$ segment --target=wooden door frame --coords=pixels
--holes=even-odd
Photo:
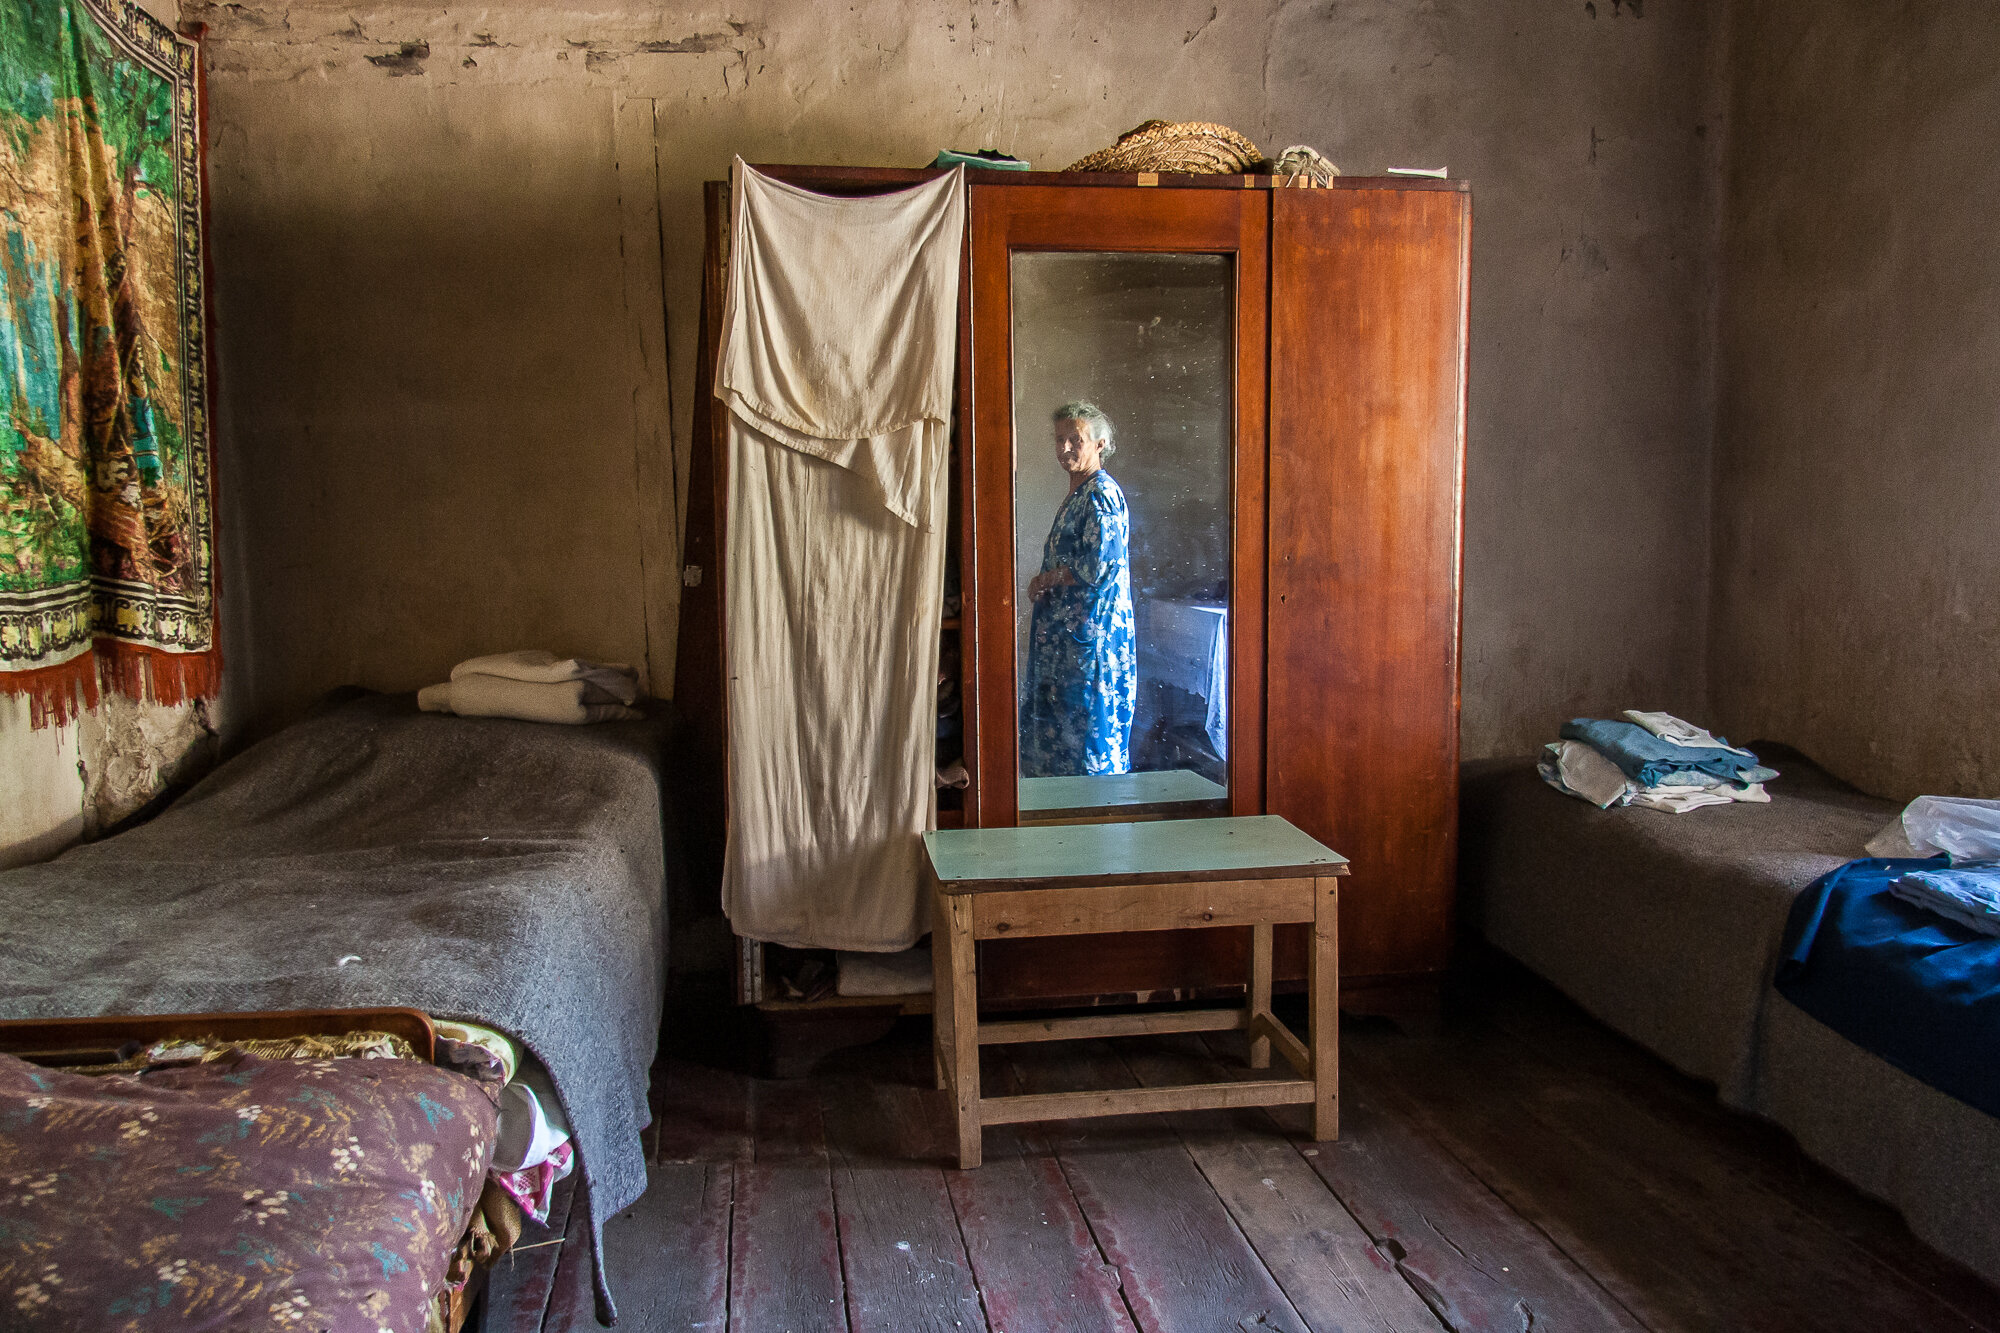
[[[1016,674],[1011,255],[1015,250],[1228,254],[1234,258],[1234,456],[1232,468],[1232,567],[1230,597],[1230,813],[1262,814],[1264,794],[1267,398],[1269,192],[976,184],[969,189],[971,447],[967,469],[973,555],[965,596],[968,607],[962,649],[967,671],[966,706],[977,748],[975,770],[982,775],[967,822],[980,828],[1018,825],[1018,682]]]

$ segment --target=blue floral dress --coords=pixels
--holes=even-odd
[[[1129,516],[1125,498],[1118,484],[1102,469],[1064,498],[1045,543],[1041,571],[1069,568],[1078,582],[1050,588],[1035,602],[1032,613],[1021,726],[1021,773],[1030,777],[1125,773],[1130,770],[1130,736],[1136,692],[1135,634],[1129,563]]]

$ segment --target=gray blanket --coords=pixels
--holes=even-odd
[[[367,696],[302,722],[233,758],[149,824],[0,877],[0,1018],[398,1005],[487,1024],[519,1037],[549,1071],[573,1128],[596,1246],[603,1221],[641,1195],[646,1177],[640,1138],[664,992],[666,719],[572,727],[418,713],[410,696]],[[612,1313],[598,1264],[599,1320]]]

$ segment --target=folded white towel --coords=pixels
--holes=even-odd
[[[514,718],[520,720],[573,725],[642,717],[640,711],[612,702],[589,702],[590,682],[575,680],[547,683],[533,683],[482,675],[471,675],[419,691],[417,703],[423,711],[456,713],[461,716]]]
[[[1734,802],[1769,803],[1771,799],[1761,783],[1736,785],[1709,776],[1706,786],[1661,785],[1641,789],[1625,779],[1623,773],[1597,750],[1581,741],[1566,740],[1546,745],[1546,755],[1537,766],[1543,780],[1556,789],[1605,808],[1629,805],[1675,813]]]
[[[1637,807],[1659,810],[1677,814],[1708,806],[1730,804],[1735,798],[1718,789],[1653,787],[1638,790],[1633,793],[1630,804]]]
[[[1755,759],[1752,751],[1727,744],[1704,729],[1668,713],[1655,711],[1624,710],[1623,717],[1662,740],[1688,748],[1720,750]]]
[[[630,666],[622,663],[600,663],[578,658],[559,659],[546,650],[522,650],[477,657],[461,663],[451,671],[451,680],[455,682],[469,676],[484,676],[531,683],[588,682],[602,697],[587,698],[585,702],[631,704],[637,697],[637,675]]]

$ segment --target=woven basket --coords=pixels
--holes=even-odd
[[[1223,125],[1200,122],[1172,122],[1152,119],[1124,134],[1111,146],[1093,153],[1064,168],[1069,172],[1164,172],[1194,174],[1245,174],[1264,164],[1265,159],[1252,141]]]

